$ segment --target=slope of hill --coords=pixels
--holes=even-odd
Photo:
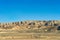
[[[0,23],[0,39],[3,40],[21,40],[23,39],[28,40],[26,39],[30,40],[28,39],[32,40],[34,39],[37,40],[60,40],[60,21],[55,20],[49,21],[36,21],[32,20],[34,21],[26,21],[16,22],[4,23]]]
[[[37,30],[37,29],[41,31],[55,31],[60,30],[60,21],[52,20],[54,21],[25,21],[17,22],[5,23],[0,23],[0,30],[35,30],[33,29]]]

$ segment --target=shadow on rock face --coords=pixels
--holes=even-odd
[[[57,30],[60,30],[60,26],[58,26]]]

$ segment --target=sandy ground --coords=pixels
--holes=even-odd
[[[60,33],[0,33],[0,40],[60,40]]]

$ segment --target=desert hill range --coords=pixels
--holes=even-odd
[[[36,20],[31,20],[33,21],[29,20],[28,21],[24,21],[16,22],[2,23],[0,23],[0,39],[3,40],[60,40],[60,21],[58,20],[51,20],[47,21],[43,20],[44,21]]]
[[[0,23],[0,30],[5,29],[6,30],[10,29],[11,30],[29,30],[32,29],[30,30],[37,29],[41,31],[43,30],[44,31],[55,31],[60,30],[60,21],[55,20],[47,21],[38,21],[32,20],[34,21],[23,21],[17,22],[5,23]]]

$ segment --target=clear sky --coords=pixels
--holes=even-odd
[[[0,22],[10,22],[15,21],[28,20],[60,20],[60,0],[0,0]]]

